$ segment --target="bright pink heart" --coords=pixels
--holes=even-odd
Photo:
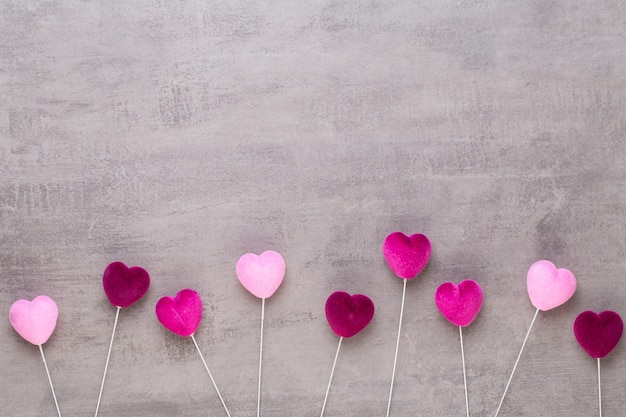
[[[164,296],[156,303],[156,316],[163,326],[174,333],[184,337],[189,337],[195,333],[202,318],[202,300],[196,291],[189,289],[183,289],[174,297]]]
[[[437,307],[443,316],[454,325],[464,327],[470,325],[478,314],[482,306],[483,300],[483,293],[481,288],[478,283],[472,280],[464,280],[457,285],[451,282],[447,282],[440,285],[437,289],[435,295],[435,302]]]
[[[604,358],[614,349],[620,340],[623,332],[623,323],[621,317],[616,312],[610,311],[604,311],[598,314],[592,311],[584,311],[576,317],[574,324],[574,332],[576,339],[582,348],[593,358]]]
[[[41,345],[47,341],[55,329],[58,316],[58,309],[56,303],[50,298],[44,295],[39,295],[31,301],[22,299],[14,302],[10,309],[9,315],[10,323],[19,335],[34,345]]]
[[[429,240],[424,234],[415,234],[409,237],[400,232],[394,232],[387,236],[383,244],[383,254],[391,270],[399,277],[405,279],[411,279],[418,275],[427,264],[431,254],[432,248]]]
[[[562,305],[572,297],[576,289],[576,279],[573,273],[568,270],[563,268],[557,269],[554,264],[546,260],[541,260],[534,263],[530,268],[527,275],[527,289],[532,304],[540,310],[546,311]]]
[[[338,336],[348,338],[354,336],[366,327],[372,319],[374,314],[374,305],[371,299],[364,295],[360,294],[351,295],[345,292],[338,291],[331,294],[326,301],[325,311],[328,322],[331,328]]]
[[[251,293],[259,298],[267,298],[274,294],[282,282],[285,274],[285,263],[281,255],[274,251],[266,251],[259,255],[252,253],[248,253],[241,256],[236,265],[236,273],[239,280],[244,287]]]
[[[112,305],[124,308],[130,306],[141,298],[148,290],[150,283],[150,277],[147,271],[140,267],[136,266],[129,268],[122,262],[113,262],[107,266],[104,271],[102,280],[105,293]]]

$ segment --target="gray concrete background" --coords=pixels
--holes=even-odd
[[[326,412],[327,416],[380,416],[385,414],[402,288],[385,265],[380,247],[385,235],[396,230],[429,235],[434,252],[427,270],[409,284],[392,411],[393,416],[465,416],[458,332],[439,315],[433,303],[434,290],[442,282],[473,278],[485,289],[484,309],[465,335],[471,415],[492,416],[534,311],[526,295],[525,272],[535,260],[546,258],[575,272],[579,288],[570,303],[539,316],[500,416],[597,416],[596,365],[575,342],[571,324],[580,311],[612,309],[626,315],[624,229],[626,158],[626,4],[622,1],[312,1],[180,1],[176,0],[46,1],[2,0],[0,6],[0,301],[5,318],[0,326],[0,415],[5,416],[53,416],[54,407],[38,349],[19,338],[8,323],[8,309],[14,300],[47,294],[57,301],[60,312],[57,330],[44,347],[64,417],[93,415],[115,312],[101,289],[101,273],[114,260],[147,268],[153,283],[145,299],[121,313],[100,416],[220,416],[225,415],[191,341],[166,332],[152,312],[157,299],[191,286],[203,296],[205,316],[196,336],[233,416],[255,416],[260,303],[240,286],[233,271],[240,254],[273,249],[283,253],[288,273],[280,290],[266,304],[262,416],[318,416],[338,340],[328,327],[322,309],[327,296],[337,289],[368,294],[378,307],[372,325],[342,346]],[[626,378],[626,347],[623,342],[603,363],[604,416],[623,415]]]

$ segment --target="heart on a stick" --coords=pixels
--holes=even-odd
[[[623,332],[623,323],[621,317],[615,311],[604,311],[598,314],[592,311],[584,311],[576,317],[574,324],[574,332],[576,339],[582,348],[593,358],[604,358],[614,349],[620,340]]]
[[[113,262],[107,266],[104,271],[102,280],[105,293],[111,304],[118,307],[125,308],[131,305],[140,299],[148,290],[150,283],[150,276],[146,270],[138,266],[128,267],[123,262]]]
[[[329,324],[334,333],[341,337],[349,338],[357,334],[369,324],[373,317],[375,309],[372,300],[367,296],[360,294],[351,295],[346,292],[338,291],[331,294],[326,301],[325,308],[326,317]]]
[[[387,236],[382,247],[384,257],[390,269],[399,277],[405,279],[411,279],[418,275],[429,261],[432,249],[429,239],[424,234],[414,234],[409,237],[400,232],[394,232]]]
[[[46,342],[52,334],[56,326],[58,315],[58,309],[56,304],[49,296],[41,295],[30,301],[22,299],[14,302],[10,309],[9,318],[11,324],[18,334],[31,343],[35,345],[40,345]]]
[[[557,269],[554,264],[546,260],[541,260],[534,263],[530,268],[527,274],[527,289],[532,304],[539,310],[546,311],[562,305],[572,297],[576,289],[576,279],[573,273],[564,268]]]
[[[197,292],[191,289],[183,289],[174,297],[166,296],[161,298],[156,305],[156,315],[161,324],[170,331],[183,337],[188,337],[195,333],[202,318],[202,301]]]
[[[464,280],[457,285],[452,282],[447,282],[440,285],[437,289],[435,295],[435,302],[437,307],[441,313],[448,321],[457,326],[465,327],[471,324],[478,314],[482,306],[483,300],[483,292],[478,283],[472,280]]]
[[[248,253],[241,256],[236,265],[236,275],[243,286],[251,293],[259,298],[267,298],[273,295],[283,281],[285,273],[285,263],[283,257],[278,253],[274,251],[266,251],[258,255],[252,253]]]

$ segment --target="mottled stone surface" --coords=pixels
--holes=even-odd
[[[572,322],[580,311],[612,309],[626,315],[626,274],[624,214],[626,210],[626,3],[620,0],[577,2],[564,0],[386,1],[152,0],[62,1],[0,0],[0,302],[5,318],[0,326],[0,415],[52,417],[54,406],[38,349],[19,338],[7,320],[11,302],[45,293],[57,301],[60,313],[57,329],[44,348],[64,417],[88,416],[94,413],[115,311],[106,299],[101,284],[102,270],[113,260],[146,267],[154,280],[146,298],[121,313],[100,413],[101,417],[225,416],[192,342],[169,333],[155,319],[154,306],[159,297],[191,286],[204,298],[205,316],[196,337],[233,416],[255,416],[260,302],[243,290],[233,271],[240,254],[273,249],[283,254],[287,264],[286,281],[266,305],[262,416],[314,417],[319,414],[338,340],[326,323],[322,306],[335,289],[368,294],[378,307],[372,325],[342,346],[326,410],[328,416],[356,417],[385,415],[403,283],[386,268],[380,248],[385,235],[396,230],[430,236],[434,255],[421,276],[408,284],[391,416],[465,416],[458,333],[434,307],[433,294],[440,282],[473,278],[482,284],[486,302],[476,321],[464,333],[471,411],[476,416],[492,416],[534,312],[526,294],[525,273],[534,261],[544,258],[571,269],[579,279],[579,290],[567,305],[539,315],[500,416],[597,416],[596,363],[574,342]],[[623,342],[603,363],[603,412],[609,417],[623,414],[626,377],[626,346]]]

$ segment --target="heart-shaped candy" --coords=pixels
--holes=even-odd
[[[429,239],[424,234],[415,234],[409,237],[400,232],[394,232],[387,236],[383,244],[383,255],[391,270],[399,277],[405,279],[411,279],[418,275],[429,261],[432,249]]]
[[[102,280],[105,293],[112,305],[124,308],[130,306],[141,298],[148,290],[150,283],[150,277],[147,271],[140,267],[136,266],[129,268],[122,262],[113,262],[107,266],[104,271]]]
[[[364,295],[360,294],[351,295],[345,292],[338,291],[331,294],[326,301],[325,311],[328,322],[331,328],[338,336],[348,338],[354,336],[366,327],[372,319],[374,314],[374,305],[371,299]]]
[[[481,288],[478,283],[472,280],[464,280],[457,285],[451,282],[447,282],[440,285],[437,289],[435,295],[435,302],[437,307],[441,313],[448,321],[457,326],[464,327],[470,325],[478,314],[482,306],[483,300],[483,293]]]
[[[188,337],[195,333],[202,318],[202,301],[197,292],[191,289],[183,289],[174,297],[164,296],[156,303],[156,316],[163,326],[174,333],[184,337]]]
[[[267,298],[274,294],[282,282],[285,274],[285,263],[282,256],[278,253],[274,251],[266,251],[259,255],[252,253],[248,253],[241,256],[236,265],[236,273],[239,280],[244,287],[251,293],[259,298]]]
[[[616,312],[610,311],[604,311],[598,314],[592,311],[584,311],[576,317],[574,324],[574,332],[576,339],[582,348],[593,358],[604,358],[613,350],[618,343],[623,333],[623,323],[621,317]]]
[[[527,289],[532,304],[540,310],[545,311],[552,309],[561,305],[570,299],[573,295],[576,289],[576,279],[573,273],[568,270],[563,268],[557,269],[554,264],[546,260],[541,260],[534,263],[530,268],[527,274]]]
[[[20,336],[35,345],[40,345],[46,342],[53,332],[56,326],[58,315],[58,309],[56,304],[50,297],[43,295],[39,295],[31,301],[22,299],[14,302],[10,309],[9,315],[10,323]]]

